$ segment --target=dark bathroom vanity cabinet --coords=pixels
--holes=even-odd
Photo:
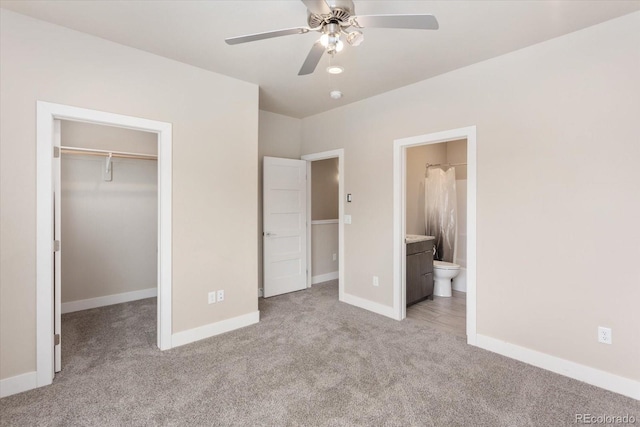
[[[433,249],[434,241],[432,238],[428,240],[416,241],[407,240],[406,249],[406,302],[407,306],[417,303],[428,298],[433,299],[434,282],[433,281]]]

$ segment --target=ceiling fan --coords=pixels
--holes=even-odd
[[[439,28],[438,22],[433,15],[425,14],[401,15],[355,15],[355,8],[352,0],[302,0],[308,10],[308,27],[300,27],[277,30],[228,38],[224,41],[230,45],[295,34],[303,34],[312,31],[322,33],[321,37],[312,47],[298,74],[299,75],[307,75],[313,73],[322,56],[326,52],[331,55],[341,51],[344,46],[343,39],[352,46],[357,46],[363,41],[364,37],[360,29],[367,28],[389,28],[435,30]]]

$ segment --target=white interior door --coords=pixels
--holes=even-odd
[[[61,120],[54,120],[54,157],[53,161],[54,213],[53,233],[54,239],[53,266],[54,264],[54,311],[54,372],[61,372],[61,258],[62,254],[61,241],[61,155],[60,151],[61,141]]]
[[[264,278],[264,297],[268,297],[299,290],[306,289],[307,264],[306,247],[306,219],[307,215],[306,198],[306,161],[300,160],[268,157],[264,157],[263,166],[263,236],[264,248],[263,252]]]

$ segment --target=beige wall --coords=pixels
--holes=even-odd
[[[477,125],[477,333],[633,379],[640,380],[639,299],[640,219],[640,142],[636,125],[640,112],[640,12],[623,17],[303,120],[303,154],[345,148],[345,191],[353,194],[354,202],[346,205],[346,214],[352,215],[352,225],[345,225],[345,292],[391,307],[393,299],[393,213],[392,159],[394,139]],[[612,327],[614,338],[612,346],[597,343],[597,325]],[[326,123],[332,123],[332,138],[326,138]],[[380,287],[371,286],[373,274],[380,277]]]
[[[338,219],[338,189],[339,158],[331,158],[311,162],[311,185],[312,221]],[[312,224],[312,277],[338,271],[338,223],[330,224]],[[336,253],[336,261],[332,260]]]
[[[331,223],[329,224],[316,224],[312,225],[312,276],[316,276],[331,273],[337,273],[339,269],[338,254],[339,244],[338,240],[339,236],[338,223]],[[333,260],[334,253],[336,256],[336,260]]]
[[[258,172],[258,241],[257,254],[259,262],[258,277],[258,287],[263,288],[263,225],[262,218],[263,196],[262,166],[264,156],[285,158],[300,159],[301,139],[301,132],[302,121],[299,119],[265,111],[259,110]]]
[[[425,201],[425,188],[424,183],[425,179],[426,163],[430,163],[434,164],[447,162],[447,150],[446,143],[438,143],[408,148],[406,151],[406,233],[411,234],[424,235],[426,230],[425,225],[424,209]]]
[[[157,287],[157,161],[113,158],[112,163],[112,181],[104,181],[105,158],[87,155],[63,154],[61,164],[62,200],[62,282],[61,286],[63,303]],[[157,153],[157,134],[77,122],[62,121],[61,144],[67,146],[145,153]]]
[[[450,141],[446,143],[447,157],[447,163],[454,164],[463,163],[467,163],[467,142],[465,138],[464,140]],[[454,165],[456,180],[467,180],[467,166],[463,165],[455,166]]]
[[[257,253],[246,248],[256,241],[257,220],[258,90],[257,86],[3,10],[0,16],[0,203],[1,207],[0,226],[0,379],[35,370],[36,168],[36,101],[41,100],[173,123],[173,311],[172,328],[174,333],[256,311],[258,307],[255,289],[257,270]],[[225,283],[225,304],[207,305],[207,292],[220,288]]]
[[[116,151],[123,151],[150,154],[158,154],[158,149],[157,134],[150,132],[144,132],[110,126],[97,125],[95,124],[62,120],[61,125],[62,145],[75,147],[99,149],[108,149]]]

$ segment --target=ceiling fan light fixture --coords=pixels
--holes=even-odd
[[[320,38],[320,42],[325,48],[336,44],[340,41],[340,37],[339,33],[323,33]]]
[[[340,66],[334,65],[327,67],[327,72],[331,74],[341,74],[344,70],[344,68]]]
[[[344,43],[340,39],[339,34],[325,33],[320,38],[320,43],[326,48],[327,52],[331,53],[340,52],[344,47]]]
[[[356,31],[349,32],[347,35],[346,39],[347,41],[350,45],[355,47],[360,45],[364,40],[364,36],[362,32],[358,30],[354,30]]]
[[[226,44],[232,45],[285,36],[313,32],[320,33],[320,39],[314,43],[298,73],[299,77],[312,74],[315,70],[324,54],[334,57],[336,53],[341,52],[346,42],[355,47],[361,44],[364,38],[361,28],[389,28],[423,30],[437,30],[439,25],[434,15],[426,14],[357,15],[355,9],[353,0],[302,0],[307,10],[307,22],[308,26],[282,29],[244,35],[225,39]]]
[[[340,33],[341,29],[338,24],[333,22],[325,25],[322,29],[323,33],[320,38],[321,45],[325,47],[326,51],[330,54],[334,54],[341,51],[344,47],[344,43],[340,39]]]
[[[320,38],[320,42],[325,48],[328,47],[329,43],[329,35],[325,33],[326,34],[322,34]]]

